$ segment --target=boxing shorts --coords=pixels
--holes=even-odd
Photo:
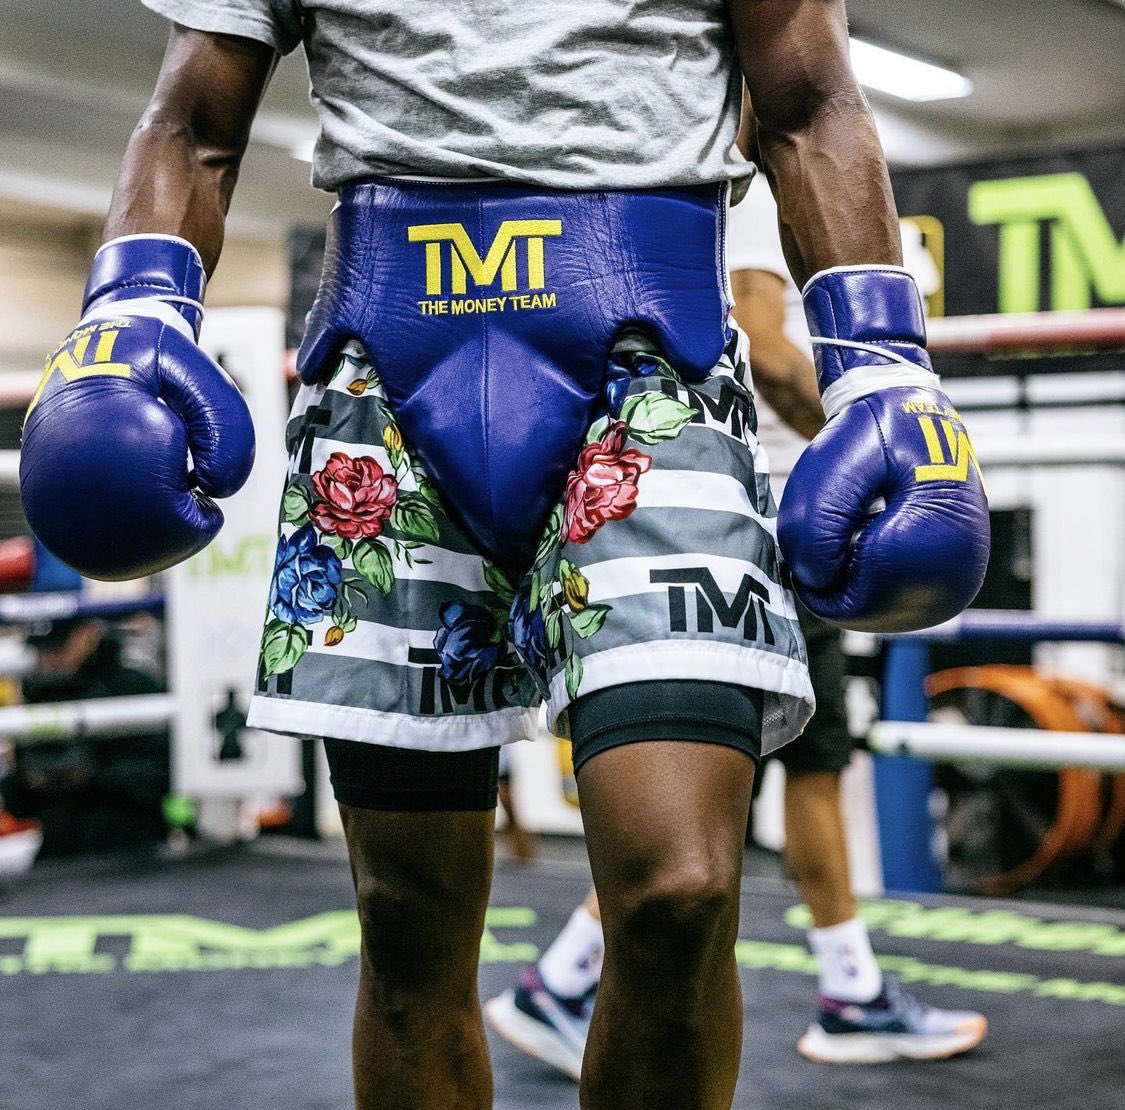
[[[648,682],[696,680],[763,692],[761,747],[766,753],[798,735],[813,707],[805,651],[776,541],[767,459],[757,440],[744,337],[730,327],[724,256],[725,195],[721,186],[639,192],[557,192],[500,184],[433,184],[393,179],[345,188],[331,218],[324,274],[298,359],[301,386],[288,424],[289,470],[250,725],[257,728],[427,751],[468,751],[535,736],[541,701],[553,731],[568,736],[568,707],[589,693]]]

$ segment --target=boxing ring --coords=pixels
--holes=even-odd
[[[927,721],[930,645],[984,641],[1099,645],[1121,651],[1123,602],[1111,581],[1091,612],[1071,617],[1070,598],[1043,597],[1045,612],[971,611],[946,625],[907,636],[886,638],[881,717],[866,740],[873,757],[874,796],[882,882],[884,890],[938,890],[941,882],[929,805],[934,763],[948,762],[1043,768],[1081,765],[1107,772],[1125,771],[1125,739],[1065,729],[1048,733]],[[165,588],[130,597],[107,596],[88,587],[58,591],[60,585],[81,585],[44,559],[48,591],[0,597],[0,626],[87,615],[110,620],[141,612],[163,615],[169,609],[171,656],[183,658],[168,695],[0,708],[0,734],[17,744],[138,733],[162,725],[180,731],[179,747],[197,749],[177,787],[206,791],[212,780],[205,749],[210,745],[208,711],[222,708],[213,689],[206,691],[204,712],[186,724],[180,717],[198,693],[184,685],[184,676],[192,669],[190,645],[198,634],[230,640],[204,613],[231,605],[232,591],[208,593],[218,575],[198,573],[166,575]],[[1036,419],[1026,404],[1026,381],[1004,396],[993,413],[969,415],[977,452],[992,487],[993,504],[1056,503],[1057,483],[1098,474],[1103,506],[1125,506],[1125,405],[1117,428],[1107,424],[1064,433]],[[1019,316],[939,318],[930,322],[930,346],[938,370],[950,358],[1025,358],[1043,395],[1043,382],[1059,376],[1056,368],[1040,374],[1046,356],[1125,350],[1125,308]],[[579,815],[559,799],[558,766],[552,752],[516,753],[529,807],[551,813],[540,831],[580,832]],[[276,320],[263,321],[257,310],[220,310],[214,314],[212,342],[229,367],[256,360],[264,333],[277,350]],[[268,556],[237,581],[245,621],[252,641],[268,569]],[[266,786],[253,784],[251,770],[218,792],[227,796],[300,786],[291,754],[282,770],[275,767]],[[6,377],[0,402],[16,404],[34,389],[34,374]],[[18,478],[18,452],[0,452],[0,482],[12,485]],[[229,668],[217,686],[248,696],[248,677]],[[1108,399],[1125,400],[1125,370],[1117,392],[1086,388],[1094,406]],[[960,404],[966,378],[946,380],[955,403]],[[272,548],[272,519],[269,538],[250,532],[256,550]],[[230,530],[238,527],[240,504],[216,548],[230,544]],[[271,518],[272,501],[262,494],[256,507],[263,520]],[[330,798],[320,799],[324,828],[332,827]],[[279,390],[273,390],[270,408],[275,420],[280,409]],[[1104,581],[1108,569],[1102,564],[1090,572]],[[244,339],[248,311],[254,344]],[[236,770],[228,760],[216,774]],[[1121,579],[1125,567],[1107,568]]]
[[[183,1110],[282,1104],[305,1110],[348,1102],[348,1042],[359,939],[343,847],[334,837],[319,843],[264,837],[237,847],[178,860],[46,860],[6,889],[0,924],[0,1018],[9,1034],[4,1078],[28,1110],[80,1104],[92,1110],[139,1110],[169,1099]],[[810,1017],[817,969],[803,938],[806,916],[775,855],[752,848],[746,856],[738,947],[748,1042],[735,1106],[745,1110],[791,1105],[816,1110],[861,1103],[873,1110],[943,1110],[955,1102],[1052,1110],[1071,1102],[1078,1074],[1087,1110],[1118,1110],[1121,1082],[1113,1066],[1125,1003],[1125,905],[1045,904],[931,893],[865,899],[859,904],[883,966],[936,1005],[981,1009],[993,1028],[983,1047],[950,1067],[901,1065],[831,1072],[799,1061],[793,1045]],[[967,415],[996,508],[1031,508],[1044,584],[1031,611],[973,610],[937,629],[879,640],[884,662],[881,712],[869,735],[884,890],[937,890],[941,823],[930,812],[934,784],[946,768],[1058,769],[1067,790],[1088,791],[1093,777],[1125,771],[1125,737],[1090,729],[1080,714],[1049,730],[952,723],[939,715],[957,676],[935,688],[934,659],[950,645],[1036,644],[1036,668],[1106,684],[1123,643],[1120,550],[1125,549],[1121,466],[1125,424],[1125,382],[1109,402],[1120,406],[1121,430],[1067,402],[1076,426],[1068,430],[1018,403],[1020,393],[1051,392],[1041,384],[1009,389],[986,384],[999,409]],[[0,708],[0,737],[19,745],[132,734],[166,726],[189,755],[181,781],[225,806],[253,794],[254,765],[233,760],[234,779],[213,759],[215,694],[250,688],[238,651],[223,656],[227,673],[188,673],[233,640],[255,644],[272,544],[272,520],[228,531],[193,569],[167,575],[127,597],[85,582],[77,587],[44,561],[42,590],[0,597],[0,627],[85,615],[113,621],[144,613],[162,618],[172,663],[169,694]],[[581,840],[558,836],[545,839],[538,864],[498,863],[481,954],[480,989],[485,999],[511,986],[520,964],[536,958],[559,930],[591,881]],[[570,1083],[493,1036],[497,1110],[570,1109],[578,1100]],[[1033,321],[1050,350],[1082,341],[1106,351],[1125,347],[1125,312]],[[1029,333],[1008,320],[933,322],[934,350],[977,349],[986,329],[1005,352],[1025,350]],[[553,744],[518,745],[545,798],[558,775]],[[271,789],[301,787],[290,765],[266,773]],[[19,459],[0,453],[0,481],[14,482]],[[1092,512],[1098,513],[1099,541],[1078,543]],[[15,653],[0,664],[10,676],[34,661]],[[1088,832],[1077,809],[1066,835]],[[231,367],[249,374],[232,339]],[[973,391],[952,380],[954,402]],[[26,1016],[51,1013],[50,1029]],[[1081,504],[1064,493],[1078,483]]]
[[[241,386],[257,428],[258,460],[246,487],[222,504],[227,523],[215,541],[196,556],[153,580],[136,583],[86,582],[39,547],[33,555],[28,594],[0,596],[0,626],[87,617],[111,621],[146,612],[162,617],[168,680],[168,695],[0,707],[0,736],[15,745],[72,739],[135,735],[166,726],[172,736],[172,793],[199,799],[197,829],[216,840],[236,840],[257,833],[253,814],[278,798],[299,794],[304,788],[299,741],[245,728],[245,714],[255,678],[258,642],[276,543],[276,504],[284,481],[285,453],[283,438],[286,409],[284,323],[281,311],[265,308],[215,308],[209,315],[200,343]],[[38,375],[6,375],[0,390],[0,403],[12,406],[27,404]],[[10,488],[18,483],[18,451],[0,451],[0,482]],[[9,674],[32,663],[13,652]]]

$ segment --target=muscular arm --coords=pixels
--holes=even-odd
[[[778,202],[782,246],[794,278],[800,286],[819,270],[842,265],[901,263],[901,241],[886,166],[872,116],[850,66],[844,0],[727,0],[740,60],[758,121],[757,140],[762,163]]]
[[[132,136],[117,181],[103,239],[138,233],[176,234],[192,243],[199,251],[208,274],[214,269],[221,251],[225,218],[254,115],[278,57],[270,47],[242,38],[198,32],[174,25],[153,97]]]
[[[784,282],[779,275],[764,270],[744,269],[732,272],[731,280],[735,301],[734,315],[739,325],[749,338],[754,384],[756,390],[785,423],[807,438],[812,439],[825,423],[817,386],[815,369],[809,357],[786,337],[784,329]]]

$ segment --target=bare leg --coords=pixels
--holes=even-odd
[[[856,905],[851,889],[845,832],[840,802],[840,775],[836,772],[795,772],[787,770],[785,792],[786,860],[812,917],[814,928],[827,928],[852,919],[856,914]]]
[[[746,754],[714,744],[653,741],[612,748],[593,756],[578,774],[584,821],[606,941],[605,963],[582,1071],[581,1104],[588,1110],[724,1110],[732,1105],[742,1041],[742,1001],[734,954],[737,930],[743,845],[754,767]]]
[[[537,854],[536,837],[522,823],[517,809],[513,803],[510,782],[502,778],[498,785],[498,800],[507,817],[507,836],[513,859],[524,864],[533,861]]]
[[[362,935],[361,968],[353,1037],[353,1063],[357,1110],[486,1110],[492,1106],[491,1072],[478,995],[476,970],[492,871],[493,811],[444,813],[385,812],[340,805],[356,889]]]

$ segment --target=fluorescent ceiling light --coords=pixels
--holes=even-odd
[[[973,90],[972,82],[958,73],[853,37],[850,41],[852,64],[859,82],[869,88],[911,101],[926,101],[967,97]]]

